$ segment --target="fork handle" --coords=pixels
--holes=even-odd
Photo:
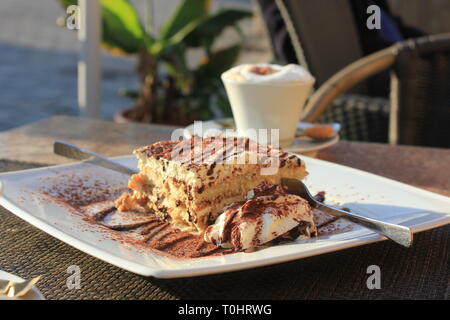
[[[92,151],[78,146],[64,141],[54,141],[54,153],[71,159],[78,160],[95,165],[110,169],[124,174],[131,175],[137,173],[137,171],[120,164],[103,156]]]
[[[343,218],[350,221],[363,226],[373,231],[383,235],[397,243],[401,245],[406,247],[410,247],[413,239],[413,235],[410,229],[404,226],[388,223],[376,220],[338,209],[328,206],[319,202],[316,202],[316,208],[331,215]]]

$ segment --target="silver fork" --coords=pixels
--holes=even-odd
[[[98,166],[99,166],[123,173],[129,175],[133,174],[138,173],[138,171],[131,169],[105,157],[87,149],[83,148],[67,142],[61,141],[54,141],[54,153],[68,158],[81,161]]]
[[[337,217],[343,218],[357,224],[365,227],[384,236],[405,247],[410,247],[412,243],[413,235],[410,229],[404,226],[392,224],[369,218],[353,213],[331,207],[320,202],[314,199],[307,188],[304,183],[297,179],[283,178],[281,184],[286,187],[288,192],[299,196],[308,201],[311,207],[322,211]]]

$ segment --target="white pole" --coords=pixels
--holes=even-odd
[[[78,2],[80,13],[80,28],[78,31],[78,37],[80,44],[80,53],[78,65],[78,101],[81,115],[88,117],[99,118],[101,115],[100,101],[101,93],[101,54],[100,50],[101,34],[101,6],[99,0],[79,0]]]

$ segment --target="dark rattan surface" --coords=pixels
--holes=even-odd
[[[450,148],[450,70],[450,36],[448,35],[439,41],[433,39],[419,40],[407,42],[398,53],[394,69],[399,81],[397,96],[399,105],[398,126],[399,143],[403,144]]]
[[[325,123],[336,122],[341,124],[340,137],[345,140],[354,141],[365,141],[386,143],[388,140],[388,134],[389,112],[390,108],[388,100],[381,98],[376,98],[353,94],[344,94],[334,100],[331,107],[327,109],[320,119],[320,122]]]
[[[325,299],[329,298],[360,299],[378,299],[383,298],[406,299],[448,299],[450,292],[449,287],[450,265],[450,225],[415,235],[415,241],[412,248],[407,249],[387,241],[282,264],[226,274],[180,279],[165,279],[144,278],[103,262],[65,244],[30,225],[0,206],[0,269],[27,278],[40,274],[44,276],[37,285],[47,299],[305,299]],[[381,290],[369,290],[366,285],[367,277],[366,270],[369,265],[378,265],[381,269]],[[72,265],[78,265],[81,269],[81,289],[67,289],[66,282],[68,277],[67,268]],[[31,168],[30,164],[0,161],[0,170],[4,171]]]

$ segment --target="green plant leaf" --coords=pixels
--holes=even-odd
[[[171,37],[168,39],[162,38],[157,40],[152,43],[149,49],[151,54],[155,56],[170,55],[174,50],[178,46],[183,43],[186,37],[201,23],[201,19],[198,19],[191,22],[186,25]]]
[[[209,54],[209,51],[214,41],[214,39],[222,33],[224,29],[230,26],[235,26],[238,21],[251,16],[251,12],[243,10],[236,10],[223,10],[209,17],[201,16],[187,23],[176,32],[172,34],[170,38],[163,37],[153,42],[150,51],[153,55],[158,56],[170,54],[176,46],[183,42],[185,46],[195,47],[204,45]]]
[[[230,9],[222,10],[206,18],[200,23],[196,27],[185,39],[187,45],[193,47],[205,46],[209,47],[212,46],[214,39],[220,35],[226,27],[234,26],[240,21],[244,19],[248,18],[252,16],[251,12],[246,10]]]
[[[198,19],[206,16],[208,12],[210,5],[210,1],[206,0],[181,0],[175,12],[171,18],[163,25],[160,35],[160,39],[164,39],[166,40],[172,37],[190,23]]]
[[[143,29],[136,11],[132,4],[131,4],[126,0],[101,0],[102,12],[102,22],[103,42],[106,47],[111,50],[124,52],[129,54],[136,53],[142,48],[148,46],[154,41]],[[66,8],[71,5],[77,5],[78,1],[76,0],[58,0]]]
[[[76,0],[59,0],[60,4],[64,7],[66,8],[71,5],[77,5],[78,1]]]
[[[147,35],[143,29],[136,11],[134,7],[126,0],[101,0],[102,8],[103,40],[106,45],[110,47],[119,49],[127,53],[137,53],[141,48],[145,47],[146,42],[151,42],[152,40],[149,35]]]
[[[241,46],[240,44],[236,44],[229,47],[214,52],[208,57],[206,61],[201,64],[194,72],[194,76],[196,80],[196,88],[206,87],[204,88],[211,87],[211,82],[220,82],[220,75],[231,67],[236,61],[239,55]]]

